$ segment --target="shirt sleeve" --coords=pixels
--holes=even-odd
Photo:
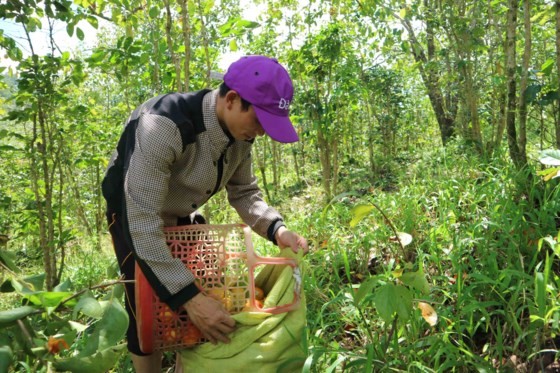
[[[171,172],[171,166],[180,155],[182,150],[182,142],[178,128],[171,120],[165,117],[146,113],[140,117],[136,135],[136,142],[125,177],[124,190],[128,228],[136,257],[137,261],[158,297],[172,308],[176,309],[199,292],[194,283],[195,277],[185,266],[180,259],[173,258],[166,243],[163,229],[164,225],[161,216],[162,207],[168,192],[168,188]]]
[[[279,227],[283,225],[283,217],[278,211],[268,205],[264,200],[252,168],[252,158],[250,153],[241,162],[232,176],[229,180],[226,186],[229,202],[236,210],[244,222],[254,231],[258,234],[274,242],[274,234]]]

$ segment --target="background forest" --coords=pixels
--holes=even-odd
[[[125,120],[137,104],[160,93],[218,87],[210,72],[224,70],[232,56],[257,53],[276,57],[290,70],[296,91],[291,113],[302,140],[298,143],[284,146],[262,137],[254,147],[255,170],[267,200],[282,212],[289,227],[310,240],[306,286],[308,327],[305,372],[438,371],[558,371],[560,367],[560,246],[558,242],[560,199],[557,179],[560,141],[560,2],[551,0],[304,0],[241,1],[237,0],[9,0],[0,2],[0,45],[2,57],[0,89],[0,372],[44,372],[53,370],[81,372],[133,372],[123,346],[122,292],[106,224],[100,182]],[[231,223],[239,220],[222,193],[203,209],[213,223]],[[273,245],[256,239],[262,253],[275,253]]]

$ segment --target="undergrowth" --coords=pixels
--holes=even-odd
[[[372,187],[367,194],[351,193],[351,187],[325,211],[315,211],[308,234],[318,243],[308,258],[311,269],[307,284],[310,357],[307,361],[311,371],[411,371],[471,371],[475,370],[530,371],[547,365],[558,358],[560,308],[558,267],[559,259],[549,246],[543,244],[543,238],[555,238],[558,233],[559,192],[555,182],[543,183],[531,168],[519,173],[505,163],[487,163],[475,157],[465,157],[448,149],[430,154],[401,170],[397,189],[386,192]],[[429,285],[429,292],[423,293],[409,286],[414,296],[408,319],[397,312],[391,321],[379,316],[376,292],[385,284],[403,285],[401,272],[417,273],[421,267]],[[420,300],[429,303],[438,315],[438,324],[430,327],[416,307]],[[390,222],[399,231],[411,234],[414,241],[403,250],[391,238]],[[357,206],[365,204],[379,207],[352,227],[350,223]],[[368,282],[371,301],[356,299],[356,290],[363,287]]]

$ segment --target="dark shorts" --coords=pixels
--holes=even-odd
[[[125,237],[118,214],[107,212],[107,218],[109,226],[109,231],[112,237],[113,245],[119,266],[121,274],[124,280],[135,281],[135,259],[132,250]],[[126,335],[127,339],[127,347],[130,352],[136,355],[143,356],[149,355],[141,351],[137,331],[135,289],[135,282],[125,283],[125,308],[129,318],[129,324]],[[205,218],[198,214],[192,220],[188,217],[178,219],[177,225],[200,224],[205,224]]]

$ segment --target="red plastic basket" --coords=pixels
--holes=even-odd
[[[300,290],[299,285],[294,288],[294,300],[291,304],[272,308],[259,308],[255,295],[255,271],[257,266],[266,264],[289,265],[299,274],[297,263],[294,259],[276,257],[272,258],[258,256],[253,249],[250,227],[240,224],[229,224],[227,225],[194,225],[165,228],[166,239],[173,256],[182,260],[185,265],[196,277],[199,287],[209,295],[222,299],[227,310],[232,314],[249,310],[273,313],[287,312],[298,307],[300,299]],[[155,351],[184,349],[205,341],[196,332],[185,311],[178,313],[173,311],[157,297],[137,264],[136,265],[136,316],[140,347],[144,353],[151,353]]]

